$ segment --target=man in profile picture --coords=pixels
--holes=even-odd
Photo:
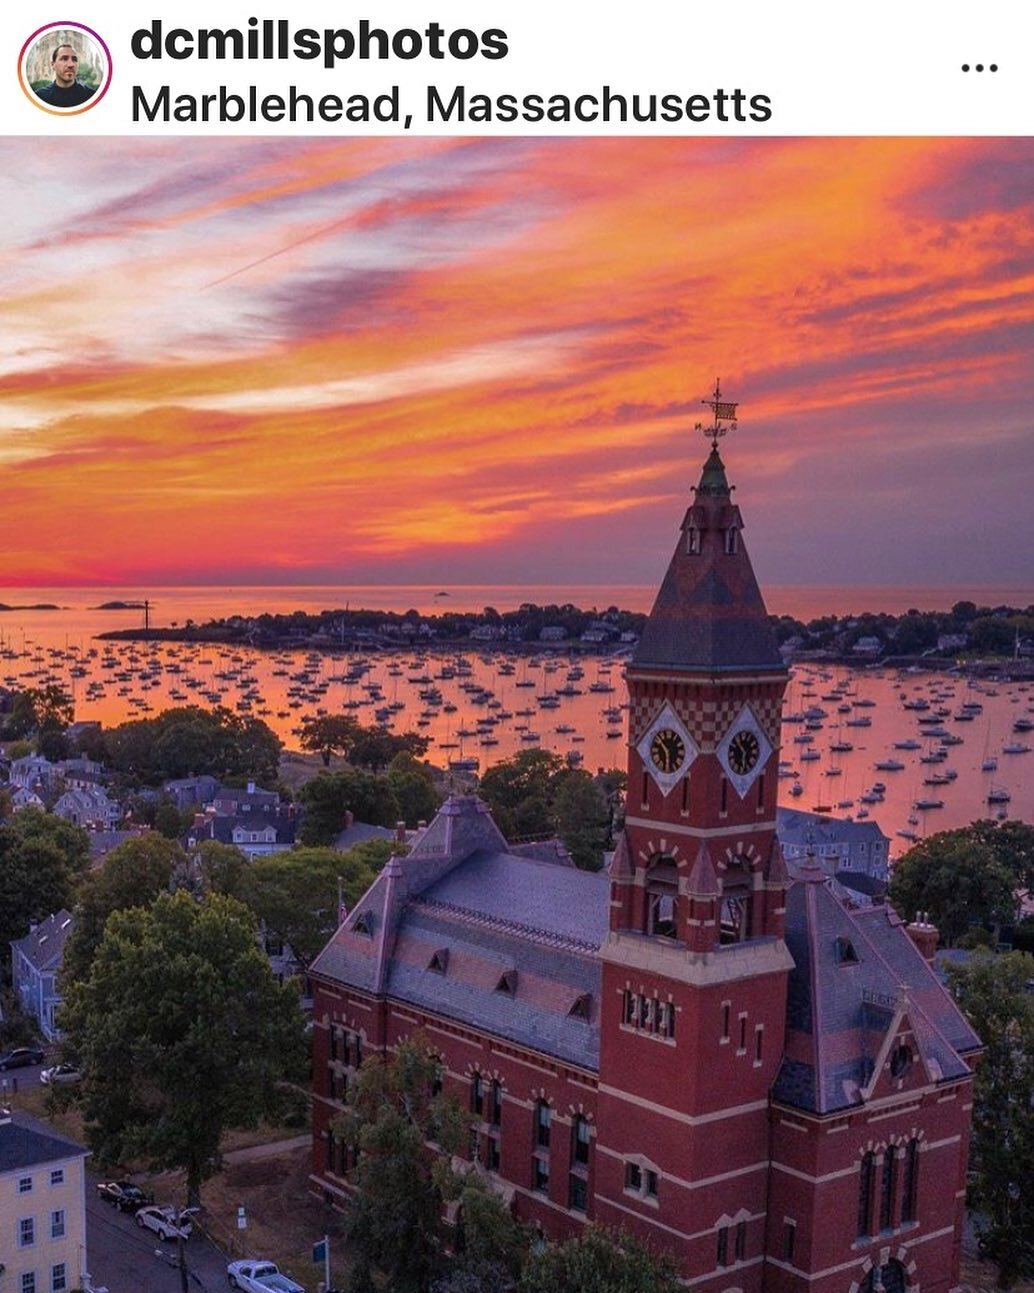
[[[50,84],[34,91],[40,100],[52,106],[61,107],[71,107],[80,105],[92,97],[96,91],[78,79],[79,55],[71,44],[59,44],[53,51],[51,58],[52,71],[54,79]]]

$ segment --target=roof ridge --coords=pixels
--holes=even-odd
[[[516,933],[530,941],[567,950],[592,954],[598,953],[600,944],[547,930],[529,924],[491,915],[462,905],[428,897],[418,893],[410,898],[410,903],[421,906],[429,910],[461,917],[470,924]]]

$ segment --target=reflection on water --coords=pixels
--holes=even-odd
[[[290,748],[303,715],[348,712],[365,724],[383,723],[396,731],[414,730],[429,738],[431,761],[485,767],[524,748],[549,749],[592,771],[626,763],[627,707],[621,659],[603,655],[574,657],[560,651],[532,655],[412,648],[398,654],[290,651],[273,653],[211,645],[100,643],[91,637],[98,629],[137,623],[140,613],[79,610],[50,619],[38,612],[22,631],[0,622],[0,682],[12,687],[58,683],[74,697],[77,718],[112,724],[180,704],[220,705],[267,721]],[[785,705],[780,768],[780,802],[875,820],[893,840],[895,854],[907,847],[907,839],[1003,813],[1030,821],[1034,810],[1034,688],[1014,683],[978,683],[943,675],[801,666],[794,667]],[[85,627],[78,636],[68,624],[73,613]]]

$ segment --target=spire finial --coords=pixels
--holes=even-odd
[[[713,416],[713,424],[705,427],[702,423],[696,423],[696,429],[711,439],[712,450],[716,450],[718,441],[731,429],[736,429],[737,424],[736,417],[737,402],[722,401],[720,386],[720,378],[716,378],[713,396],[700,402],[711,408]],[[728,426],[721,425],[728,422]]]

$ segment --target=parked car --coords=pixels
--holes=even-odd
[[[281,1273],[277,1265],[267,1260],[247,1258],[232,1262],[227,1267],[227,1277],[232,1288],[243,1290],[247,1293],[305,1293],[303,1286]]]
[[[47,1085],[70,1084],[79,1082],[82,1077],[81,1071],[72,1064],[62,1063],[42,1070],[40,1074],[40,1080],[42,1084]]]
[[[174,1208],[167,1205],[148,1205],[136,1211],[136,1222],[139,1227],[152,1229],[164,1241],[174,1238],[188,1239],[192,1232],[191,1222]]]
[[[31,1066],[42,1064],[44,1060],[44,1051],[38,1047],[18,1047],[0,1055],[0,1071],[5,1071],[13,1068]]]
[[[121,1212],[135,1212],[143,1207],[154,1203],[153,1197],[131,1182],[126,1180],[98,1183],[96,1188],[100,1197],[118,1208]]]

